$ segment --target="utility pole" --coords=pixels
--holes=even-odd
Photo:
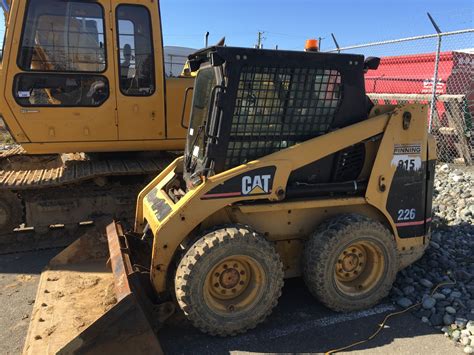
[[[255,48],[260,49],[264,48],[263,47],[263,43],[262,43],[265,38],[263,37],[264,31],[258,31],[258,36],[257,43],[255,47]]]

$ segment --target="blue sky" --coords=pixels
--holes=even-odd
[[[473,2],[465,0],[434,0],[360,1],[338,0],[325,1],[293,0],[240,0],[236,1],[222,0],[161,0],[161,8],[165,43],[193,47],[203,47],[205,31],[210,31],[210,43],[215,42],[225,35],[228,45],[249,46],[255,45],[258,31],[265,31],[264,48],[273,48],[277,45],[285,49],[303,49],[305,39],[311,37],[323,37],[322,50],[334,47],[330,34],[335,33],[340,46],[435,32],[426,15],[427,11],[431,13],[443,31],[473,27]]]
[[[334,49],[330,34],[334,32],[341,46],[430,33],[434,31],[426,15],[427,10],[434,16],[443,31],[473,27],[473,2],[466,0],[436,0],[360,1],[338,0],[327,1],[289,0],[161,0],[161,10],[165,45],[175,45],[199,48],[204,46],[204,32],[210,31],[210,44],[214,43],[224,36],[228,45],[243,46],[253,46],[256,42],[258,31],[264,31],[264,48],[274,48],[276,44],[282,49],[303,49],[305,39],[312,37],[323,37],[322,50]],[[3,39],[3,16],[0,16],[0,35]],[[474,47],[474,43],[464,43],[461,47]]]

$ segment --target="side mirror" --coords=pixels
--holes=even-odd
[[[364,62],[364,72],[366,72],[369,70],[376,70],[378,67],[380,63],[380,58],[378,57],[367,57]]]

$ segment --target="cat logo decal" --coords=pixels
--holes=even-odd
[[[201,199],[208,199],[225,198],[251,196],[266,195],[271,194],[272,190],[273,182],[276,170],[276,166],[265,166],[267,167],[258,168],[235,176],[216,186],[202,196]]]
[[[271,175],[257,175],[253,176],[242,176],[242,195],[262,194],[269,193],[270,189],[269,182],[271,178]]]

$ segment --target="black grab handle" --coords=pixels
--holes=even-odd
[[[183,105],[181,120],[181,125],[184,129],[188,129],[189,127],[184,124],[184,118],[187,104],[187,100],[189,91],[193,90],[195,88],[193,87],[187,87],[185,91],[185,95]]]

